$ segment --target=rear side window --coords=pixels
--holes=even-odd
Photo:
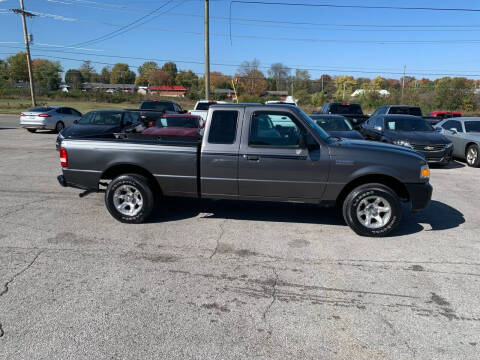
[[[442,126],[443,129],[449,130],[453,128],[454,128],[459,132],[463,132],[462,126],[460,121],[452,120],[448,120],[450,121],[446,121]]]
[[[210,127],[208,141],[209,143],[218,144],[233,144],[235,141],[238,118],[238,111],[227,111],[217,110],[213,112]]]

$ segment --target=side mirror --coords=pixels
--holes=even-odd
[[[452,128],[449,130],[453,133],[451,134],[457,134],[458,132],[456,128]]]
[[[73,122],[74,124],[78,124],[79,122],[79,120],[74,120]]]
[[[309,134],[301,134],[299,140],[299,147],[302,148],[307,149],[310,151],[315,150],[319,148],[319,145],[312,135],[308,133]]]
[[[434,127],[434,130],[438,132],[441,132],[442,130],[442,128],[440,127]]]

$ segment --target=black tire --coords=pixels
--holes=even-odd
[[[355,233],[362,236],[377,237],[385,236],[397,228],[400,222],[402,214],[402,208],[400,199],[393,190],[382,184],[372,183],[361,185],[350,192],[344,201],[343,206],[343,216],[345,221]],[[380,216],[380,219],[387,221],[382,226],[378,227],[375,223],[381,224],[374,218]],[[389,218],[386,212],[378,211],[378,209],[382,209],[386,207],[390,208]],[[359,221],[359,217],[370,223],[369,228]],[[372,217],[372,213],[360,215],[356,211],[363,212],[376,211]],[[379,207],[375,207],[375,202],[369,202],[380,198]],[[366,218],[370,216],[371,221]],[[370,210],[369,206],[374,208]]]
[[[37,129],[28,129],[27,127],[27,131],[31,133],[35,133]]]
[[[58,134],[59,133],[65,128],[64,123],[61,121],[60,121],[56,123],[54,132]]]
[[[466,161],[468,166],[473,167],[480,167],[480,153],[479,146],[475,144],[469,145],[466,151]],[[472,151],[475,155],[476,154],[474,158],[472,153]]]
[[[151,186],[148,179],[142,175],[134,174],[126,174],[117,177],[108,184],[105,195],[105,201],[107,209],[112,216],[119,221],[125,223],[143,223],[151,214],[154,207],[155,201]],[[141,208],[138,207],[134,209],[135,212],[132,216],[121,212],[117,207],[115,203],[114,196],[117,191],[117,194],[121,193],[123,188],[134,188],[140,193],[142,202]],[[128,209],[133,209],[130,205]],[[118,202],[121,200],[115,200]],[[136,212],[138,208],[140,210]]]

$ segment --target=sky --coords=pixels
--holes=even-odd
[[[378,76],[400,79],[405,64],[406,75],[434,79],[448,74],[480,79],[479,56],[480,36],[480,4],[473,0],[438,0],[434,1],[416,0],[316,0],[272,0],[276,2],[315,4],[452,8],[479,9],[474,11],[407,10],[268,5],[221,0],[210,0],[210,52],[211,70],[233,75],[242,61],[260,60],[260,70],[266,72],[272,63],[280,62],[292,69],[308,69],[313,80],[324,74],[374,78]],[[60,61],[64,70],[79,67],[84,60],[91,60],[97,71],[107,64],[126,61],[134,70],[146,60],[156,60],[160,65],[167,61],[174,61],[180,70],[190,69],[202,76],[204,69],[203,26],[204,0],[24,0],[26,10],[40,15],[28,21],[29,32],[33,34],[32,57]],[[19,0],[0,0],[0,59],[24,48],[21,17],[8,10],[19,7]],[[143,20],[117,36],[107,37],[104,41],[88,42],[120,29],[144,16]]]

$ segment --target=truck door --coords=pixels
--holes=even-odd
[[[211,112],[211,117],[209,125],[205,132],[202,145],[200,167],[200,177],[202,197],[211,198],[217,198],[234,199],[238,198],[238,156],[240,143],[241,125],[241,120],[243,117],[243,109],[216,109]]]
[[[243,199],[282,201],[317,202],[321,200],[328,176],[329,164],[328,148],[320,145],[316,150],[309,150],[301,146],[301,135],[309,132],[293,111],[253,109],[247,109],[243,126],[239,160],[239,197]]]

